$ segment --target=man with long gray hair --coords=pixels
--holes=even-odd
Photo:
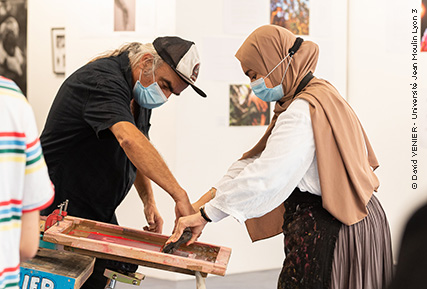
[[[206,97],[205,93],[195,86],[200,64],[198,53],[194,43],[177,37],[159,37],[151,44],[129,43],[116,50],[99,56],[70,75],[63,83],[54,100],[41,136],[41,141],[51,179],[56,189],[56,195],[53,204],[41,213],[46,215],[52,212],[59,204],[68,199],[70,203],[68,210],[69,215],[105,222],[117,224],[115,210],[125,197],[130,189],[134,185],[144,205],[144,212],[148,225],[144,229],[154,232],[162,233],[163,221],[156,207],[150,180],[152,180],[167,192],[175,200],[177,217],[194,213],[186,192],[178,183],[157,151],[149,141],[148,134],[152,109],[164,104],[172,94],[179,95],[189,84],[201,97]],[[104,288],[107,279],[102,275],[108,261],[97,259],[94,272],[82,288]],[[131,271],[136,270],[136,266],[132,266],[120,264],[120,268]]]

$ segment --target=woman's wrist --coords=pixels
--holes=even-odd
[[[199,211],[203,219],[207,222],[212,222],[212,221],[207,215],[205,211],[204,206],[200,207]]]

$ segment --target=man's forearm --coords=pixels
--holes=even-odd
[[[138,194],[144,205],[148,205],[150,204],[155,205],[155,201],[154,196],[149,178],[148,178],[144,175],[138,170],[137,169],[137,173],[134,185],[138,193]]]
[[[172,198],[176,201],[188,200],[188,196],[182,187],[178,183],[172,174],[161,156],[150,142],[134,125],[128,122],[118,122],[110,128],[128,157],[136,167],[143,175],[152,180],[171,195]]]

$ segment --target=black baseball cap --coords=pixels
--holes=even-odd
[[[155,49],[160,56],[174,71],[200,95],[203,97],[207,96],[202,90],[195,86],[195,82],[198,76],[200,65],[200,59],[194,42],[188,41],[176,36],[168,36],[164,37],[158,37],[152,42]]]

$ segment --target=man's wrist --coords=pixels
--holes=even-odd
[[[185,201],[189,202],[189,199],[187,194],[185,190],[183,189],[179,189],[181,190],[178,190],[172,194],[171,195],[171,196],[175,202],[185,202]]]
[[[144,202],[143,200],[144,207],[148,207],[151,206],[156,207],[156,202],[153,200],[148,200]]]

